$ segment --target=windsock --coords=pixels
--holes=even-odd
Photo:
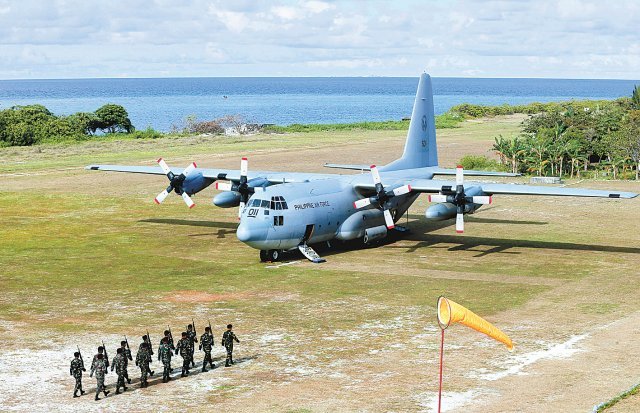
[[[438,322],[443,330],[447,328],[452,323],[458,322],[479,332],[483,333],[492,338],[506,345],[509,351],[513,351],[513,344],[511,340],[507,335],[490,323],[458,303],[457,303],[442,296],[438,298],[437,307],[437,314]]]

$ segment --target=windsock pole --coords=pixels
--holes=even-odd
[[[441,329],[441,336],[440,359],[439,382],[438,405],[438,413],[442,412],[441,411],[441,397],[442,393],[443,371],[443,359],[444,341],[444,337],[445,329]]]

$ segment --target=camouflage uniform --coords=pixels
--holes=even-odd
[[[75,378],[74,397],[77,397],[77,393],[79,390],[82,395],[84,392],[82,389],[82,372],[86,370],[82,361],[79,357],[75,357],[71,362],[70,367],[70,374]]]
[[[187,338],[181,338],[178,342],[175,350],[176,354],[180,354],[183,359],[182,375],[183,377],[189,374],[190,365],[192,360],[191,357],[192,352],[192,348],[190,344],[190,340]]]
[[[146,387],[148,384],[147,380],[147,376],[149,368],[149,364],[151,360],[150,352],[149,352],[148,348],[141,347],[136,356],[136,365],[140,368],[141,372],[141,387]]]
[[[205,367],[208,362],[212,368],[216,368],[213,363],[211,354],[212,348],[214,344],[214,339],[213,335],[209,332],[205,332],[201,337],[200,346],[204,352],[205,356],[203,362],[202,371],[206,371]]]
[[[123,348],[124,368],[124,377],[127,381],[129,385],[131,383],[131,379],[129,378],[128,371],[128,362],[133,360],[130,348],[127,347]]]
[[[225,366],[229,366],[232,364],[234,364],[232,356],[233,350],[234,341],[240,343],[234,332],[230,330],[224,332],[222,339],[222,344],[226,350],[226,357]]]
[[[169,344],[161,343],[161,344],[158,350],[158,360],[162,362],[164,367],[163,374],[163,382],[166,382],[170,380],[171,366],[172,350]]]
[[[109,392],[106,389],[104,384],[105,376],[107,369],[106,363],[104,359],[99,359],[96,357],[92,366],[90,375],[93,375],[95,372],[97,383],[95,400],[99,400],[99,393],[102,391],[106,397]]]
[[[147,351],[149,354],[149,363],[147,366],[147,373],[152,376],[153,376],[154,372],[150,370],[150,369],[149,365],[152,362],[152,357],[154,354],[151,343],[150,344],[149,339],[147,339],[140,344],[138,352],[140,352],[144,343],[148,343],[148,347]]]
[[[191,352],[191,362],[194,367],[195,367],[194,357],[195,345],[194,343],[197,342],[197,335],[195,331],[195,329],[191,330],[187,330],[187,337],[189,341]]]
[[[169,347],[171,351],[175,351],[175,347],[172,334],[169,334],[164,337],[167,338],[168,344]],[[172,370],[170,360],[169,362],[169,371],[172,372],[173,368]],[[158,352],[159,352],[162,345],[162,341],[161,339],[159,346]]]
[[[93,370],[95,365],[99,359],[98,358],[98,354],[103,354],[103,357],[104,357],[102,361],[105,365],[105,369],[109,367],[109,363],[108,359],[104,354],[105,353],[99,353],[95,355],[92,361],[91,369]]]
[[[126,368],[127,365],[126,356],[122,353],[115,355],[111,368],[111,372],[115,370],[117,375],[116,394],[118,394],[121,387],[126,390],[125,382]]]

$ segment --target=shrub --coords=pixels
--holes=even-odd
[[[506,171],[505,166],[496,161],[485,156],[471,155],[466,155],[461,159],[459,163],[464,169],[477,170],[505,171]]]

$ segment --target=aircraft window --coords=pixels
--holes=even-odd
[[[273,197],[270,203],[270,209],[275,210],[275,200],[274,202]]]
[[[278,226],[278,216],[274,216],[273,219],[273,224],[274,226]]]
[[[278,210],[282,210],[283,209],[282,206],[282,202],[277,201],[276,203],[275,201],[275,206],[276,208],[274,209]]]
[[[270,205],[270,202],[266,200],[261,200],[261,205],[259,205],[263,208],[267,208],[268,209]]]
[[[283,225],[283,221],[284,217],[282,216],[277,217],[279,218],[279,225],[281,226]]]
[[[260,207],[261,201],[260,199],[254,199],[251,204],[251,207]]]
[[[269,209],[264,209],[264,214],[265,216],[269,215]]]

